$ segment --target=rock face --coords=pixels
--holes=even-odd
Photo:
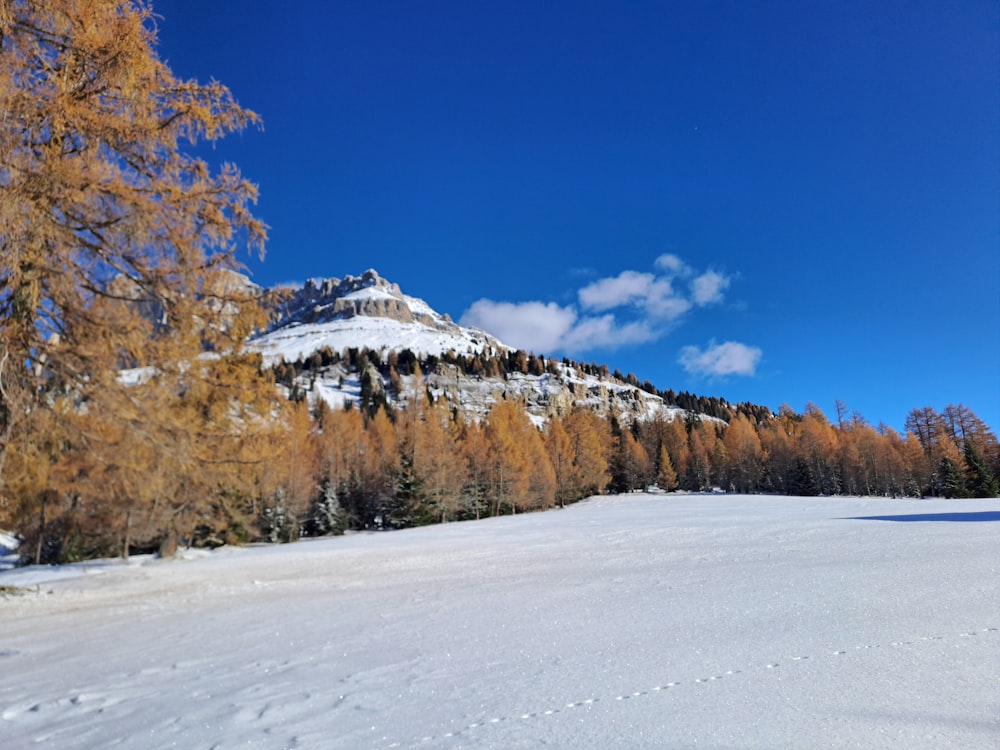
[[[417,322],[429,327],[445,329],[455,326],[448,317],[439,315],[422,301],[405,295],[397,284],[384,280],[374,269],[369,269],[360,276],[347,276],[342,279],[334,278],[308,280],[302,288],[293,291],[291,298],[279,308],[279,315],[274,328],[292,321],[299,323],[320,323],[360,316],[388,319],[403,323]]]
[[[556,367],[556,372],[537,375],[514,373],[494,378],[471,376],[462,373],[452,366],[440,365],[432,373],[425,373],[424,382],[437,397],[441,397],[467,415],[477,418],[485,416],[493,405],[501,400],[514,399],[524,404],[528,412],[540,423],[552,417],[563,417],[575,408],[584,407],[601,416],[615,415],[626,424],[659,416],[669,421],[686,413],[679,408],[666,405],[661,398],[625,383],[583,374],[560,363]]]

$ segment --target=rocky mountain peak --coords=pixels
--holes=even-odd
[[[301,288],[292,290],[290,296],[280,307],[275,328],[294,322],[303,324],[322,323],[361,316],[388,319],[403,323],[415,322],[435,328],[448,329],[454,325],[448,316],[438,314],[423,301],[404,294],[398,285],[383,278],[373,269],[368,269],[358,277],[349,275],[341,279],[335,277],[308,279]]]
[[[366,289],[376,289],[381,290],[390,295],[402,298],[404,296],[398,285],[390,282],[380,276],[376,270],[368,269],[359,276],[346,275],[342,280],[334,277],[307,279],[298,295],[318,300],[330,300]]]

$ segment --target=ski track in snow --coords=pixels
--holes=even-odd
[[[520,714],[495,716],[470,723],[460,728],[444,731],[437,735],[425,735],[412,738],[404,742],[394,741],[381,746],[387,750],[425,744],[466,734],[480,728],[505,722],[526,721],[554,716],[566,711],[587,707],[602,702],[631,700],[652,697],[680,688],[706,684],[741,675],[747,679],[760,678],[762,671],[779,669],[784,664],[824,658],[835,658],[874,649],[907,647],[929,642],[949,640],[944,635],[918,637],[886,644],[870,644],[853,646],[846,649],[829,651],[819,655],[797,655],[781,660],[743,669],[730,669],[722,673],[685,680],[665,681],[659,685],[612,696],[595,696],[541,709],[530,710]],[[970,638],[985,635],[996,635],[1000,629],[996,627],[988,627],[976,630],[962,632],[950,638]]]

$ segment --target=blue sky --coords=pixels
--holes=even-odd
[[[490,329],[510,344],[614,367],[665,388],[802,410],[811,400],[833,418],[835,401],[899,429],[911,407],[965,403],[995,429],[1000,428],[1000,7],[992,0],[841,2],[266,2],[258,0],[155,0],[162,57],[179,76],[222,80],[241,103],[262,115],[264,128],[230,136],[215,147],[212,157],[234,161],[262,190],[257,214],[271,226],[266,260],[248,263],[258,284],[360,273],[370,267],[450,316]]]

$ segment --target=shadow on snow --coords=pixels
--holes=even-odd
[[[842,520],[866,520],[908,522],[1000,522],[1000,511],[979,511],[977,512],[952,512],[869,516],[849,517]]]

